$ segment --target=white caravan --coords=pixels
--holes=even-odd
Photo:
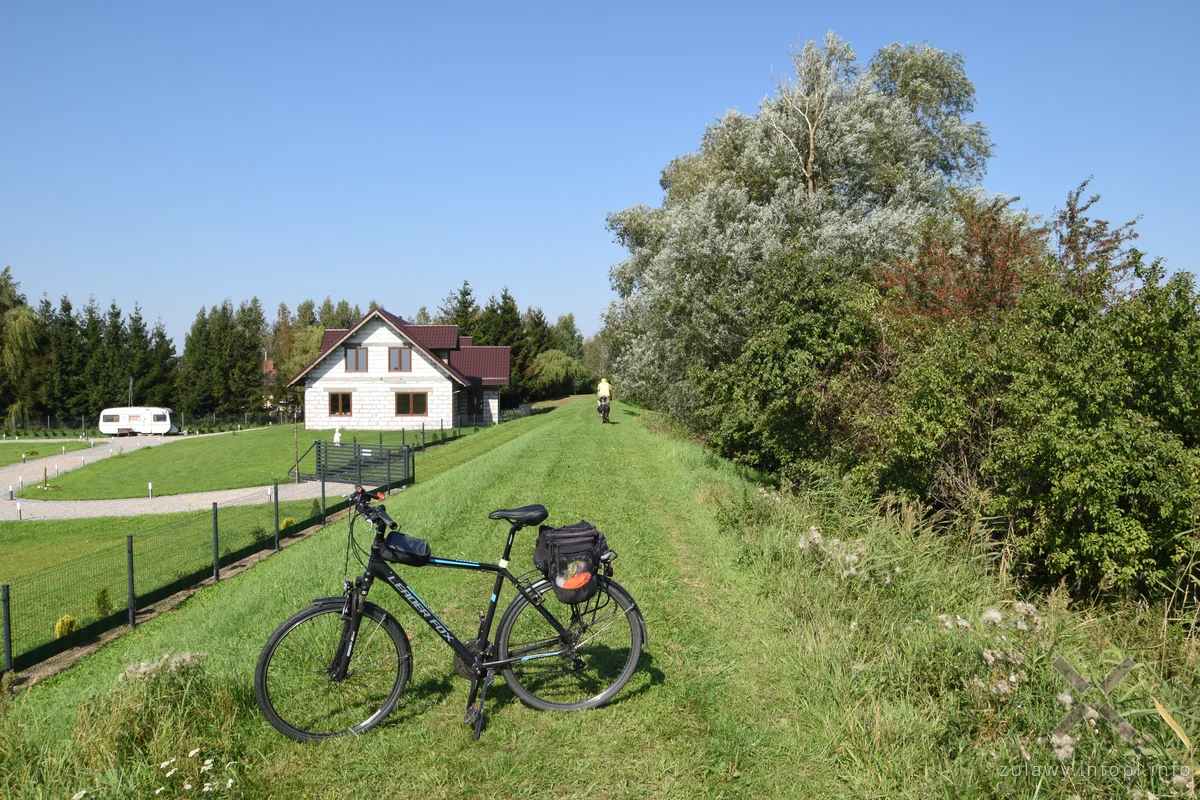
[[[151,407],[120,407],[104,409],[101,413],[98,427],[102,434],[113,435],[152,434],[177,434],[179,430],[172,419],[173,411],[167,408]]]

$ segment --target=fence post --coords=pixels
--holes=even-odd
[[[412,447],[408,449],[406,460],[406,476],[410,481],[411,483],[415,484],[415,454]]]
[[[273,486],[272,497],[273,495],[274,509],[275,535],[274,536],[274,550],[278,552],[279,548],[280,518],[279,513],[278,482],[275,482]]]
[[[321,475],[321,514],[322,526],[326,525],[326,503],[325,480],[324,474]]]
[[[213,533],[213,575],[214,583],[219,581],[220,577],[219,568],[219,551],[218,528],[218,506],[216,502],[213,502],[212,507]]]
[[[128,608],[129,624],[131,628],[136,627],[136,609],[134,575],[133,540],[132,535],[127,535],[127,578],[128,600]]]
[[[405,429],[402,428],[402,447],[406,447],[406,433]]]
[[[362,484],[361,467],[362,451],[356,442],[354,446],[356,469],[357,485],[361,486]]]
[[[439,428],[440,430],[439,443],[444,443],[445,441],[444,420],[439,418]]]
[[[421,433],[421,449],[423,453],[426,447],[425,434],[425,424],[426,423],[422,422]]]
[[[2,605],[3,629],[3,640],[4,672],[12,672],[12,660],[11,622],[10,603],[10,584],[3,584],[0,588],[0,605]]]
[[[387,479],[387,491],[390,493],[392,481],[391,470],[391,453],[386,453],[385,457],[387,473],[386,477]]]

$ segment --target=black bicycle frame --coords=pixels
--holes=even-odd
[[[524,587],[507,569],[515,534],[521,527],[514,524],[509,531],[501,563],[491,564],[453,559],[429,558],[428,566],[496,573],[495,585],[486,611],[481,621],[476,642],[487,642],[501,590],[505,580],[511,582],[517,590],[547,621],[563,639],[565,645],[556,652],[531,655],[527,653],[501,660],[481,661],[481,653],[472,653],[407,584],[377,553],[377,547],[373,544],[366,570],[357,589],[359,598],[365,598],[375,577],[382,579],[416,612],[418,616],[468,664],[478,673],[534,659],[564,655],[570,647],[565,644],[573,634],[544,608],[541,599]],[[354,619],[349,634],[350,642],[342,642],[338,649],[349,659],[358,626],[358,619]],[[361,612],[361,602],[353,603],[352,610],[356,618]]]

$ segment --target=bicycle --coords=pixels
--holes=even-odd
[[[358,485],[349,497],[351,508],[343,595],[318,599],[280,625],[265,644],[255,670],[255,694],[260,709],[275,730],[297,741],[306,742],[370,730],[384,720],[399,702],[411,674],[412,656],[407,635],[393,615],[366,599],[375,579],[383,579],[453,651],[455,671],[472,682],[464,718],[478,740],[484,726],[484,701],[497,670],[522,703],[539,710],[576,711],[599,707],[610,701],[631,679],[646,641],[645,624],[637,603],[612,577],[613,550],[601,556],[596,595],[577,605],[560,604],[553,593],[553,583],[537,571],[516,577],[508,569],[515,536],[522,528],[542,523],[549,515],[541,504],[490,512],[489,519],[511,522],[502,558],[496,564],[432,557],[427,542],[402,534],[383,505],[370,506],[371,496]],[[388,562],[497,573],[495,584],[475,638],[463,643],[390,566]],[[512,582],[517,592],[500,619],[494,644],[488,641],[503,582]],[[369,553],[354,539],[354,524],[361,517],[376,527]],[[365,571],[350,581],[349,558],[352,550]]]

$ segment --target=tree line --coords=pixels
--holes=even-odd
[[[92,427],[101,409],[129,404],[173,407],[187,416],[232,415],[301,407],[303,388],[287,389],[285,385],[318,355],[326,328],[350,328],[364,316],[361,308],[344,300],[302,300],[293,311],[283,302],[269,321],[258,297],[234,305],[231,300],[198,311],[179,355],[161,320],[149,325],[138,306],[126,315],[113,300],[105,310],[92,298],[78,310],[65,295],[55,307],[47,297],[31,306],[8,266],[0,272],[0,406],[7,428]],[[590,389],[593,371],[585,366],[585,344],[570,313],[550,324],[538,306],[521,313],[507,288],[480,308],[467,281],[449,295],[434,317],[423,306],[408,322],[456,324],[478,344],[508,345],[512,350],[511,384],[501,393],[505,405]]]
[[[781,82],[753,115],[730,112],[706,130],[697,151],[671,161],[662,172],[663,203],[613,212],[608,223],[629,256],[610,270],[615,293],[600,340],[613,363],[618,393],[665,412],[724,455],[777,474],[785,484],[846,481],[880,498],[902,497],[954,520],[953,531],[988,530],[1026,577],[1088,593],[1133,592],[1152,596],[1195,564],[1200,488],[1200,306],[1190,273],[1166,276],[1162,265],[1134,248],[1135,226],[1111,224],[1095,215],[1099,198],[1080,185],[1047,221],[1032,216],[980,186],[992,147],[985,126],[969,118],[977,100],[961,56],[926,45],[884,47],[863,65],[846,42],[831,34],[793,54],[794,79]]]

